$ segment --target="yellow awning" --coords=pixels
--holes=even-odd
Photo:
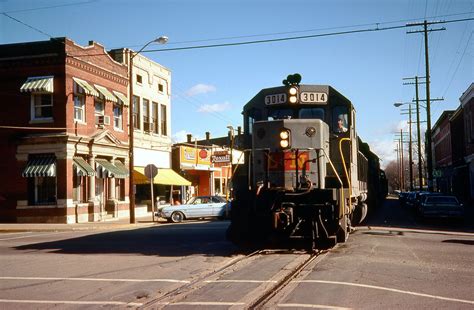
[[[102,86],[95,84],[94,83],[95,88],[104,96],[106,100],[117,103],[118,101],[116,97],[106,88]]]
[[[23,92],[40,92],[53,93],[53,79],[52,75],[47,77],[29,77],[23,85],[21,86],[20,91]]]
[[[99,93],[87,82],[78,78],[74,77],[73,78],[74,82],[82,88],[85,94],[95,96],[95,97],[99,97]]]
[[[113,91],[113,92],[117,98],[118,98],[123,102],[121,103],[125,106],[128,106],[129,105],[129,101],[127,97],[123,94],[117,91]]]
[[[186,186],[190,186],[192,183],[181,176],[171,169],[163,168],[158,168],[158,173],[155,177],[153,181],[154,184],[169,185]],[[135,184],[149,184],[148,178],[145,175],[144,171],[144,167],[134,167],[134,173],[133,171],[134,181]]]

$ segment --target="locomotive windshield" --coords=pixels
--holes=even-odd
[[[268,111],[268,120],[288,119],[294,118],[294,110],[292,109],[286,108],[288,109],[272,109]]]
[[[299,111],[299,117],[297,118],[304,119],[317,119],[324,120],[324,116],[325,112],[323,108],[301,108]]]
[[[308,107],[310,108],[290,108],[270,109],[268,112],[268,120],[289,119],[317,119],[324,120],[325,112],[324,108],[314,108]]]

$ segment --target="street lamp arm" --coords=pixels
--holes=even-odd
[[[131,59],[132,59],[139,54],[148,46],[152,43],[156,42],[162,44],[164,44],[168,42],[168,37],[166,36],[161,36],[159,37],[154,39],[145,44],[138,52],[133,52],[133,54],[131,54]]]

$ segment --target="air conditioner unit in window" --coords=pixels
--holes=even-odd
[[[96,124],[99,125],[110,125],[110,118],[109,116],[101,115],[97,115],[96,118]]]
[[[156,124],[148,122],[144,122],[144,131],[147,132],[153,132],[154,130],[154,125]]]

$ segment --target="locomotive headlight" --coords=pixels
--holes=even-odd
[[[298,88],[296,86],[292,86],[288,89],[289,99],[288,97],[289,102],[293,104],[298,102]]]
[[[283,148],[288,148],[290,145],[290,134],[288,130],[282,130],[280,133],[280,146]]]
[[[280,132],[280,138],[283,140],[288,140],[289,136],[289,135],[288,131],[285,130],[285,131]]]

